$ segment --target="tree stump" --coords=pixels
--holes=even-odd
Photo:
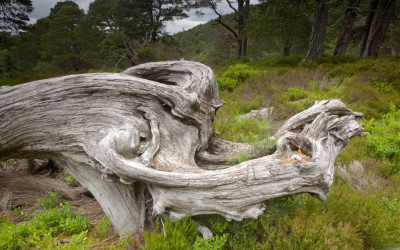
[[[362,114],[351,111],[339,100],[319,101],[311,108],[290,118],[273,137],[277,142],[277,151],[271,155],[259,157],[253,145],[229,142],[216,134],[212,125],[217,109],[224,103],[219,99],[218,88],[212,69],[199,63],[184,61],[167,61],[140,65],[119,73],[101,73],[73,75],[31,82],[16,86],[0,88],[0,160],[15,158],[51,158],[92,193],[105,211],[119,234],[132,233],[144,230],[148,216],[162,214],[176,220],[188,215],[219,214],[230,220],[241,220],[245,218],[257,218],[264,210],[264,201],[277,197],[305,192],[315,194],[321,201],[326,199],[333,179],[335,158],[348,143],[350,138],[363,132],[362,124],[357,120]],[[227,157],[245,153],[256,159],[229,166]]]

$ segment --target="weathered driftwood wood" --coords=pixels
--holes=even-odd
[[[244,162],[230,167],[226,156],[245,153],[257,158],[257,153],[252,145],[229,142],[216,135],[212,126],[216,111],[223,103],[218,96],[218,89],[212,70],[200,63],[181,61],[142,64],[119,74],[106,73],[74,75],[32,82],[17,86],[0,88],[0,160],[12,158],[51,158],[63,167],[95,196],[119,233],[124,235],[129,229],[133,232],[144,229],[148,213],[163,214],[178,220],[186,215],[219,214],[231,219],[256,218],[264,211],[264,200],[304,192],[315,194],[322,200],[326,199],[333,179],[335,158],[344,148],[352,136],[362,133],[362,126],[356,119],[363,115],[349,110],[338,100],[317,102],[313,107],[289,119],[274,136],[277,141],[277,149],[274,154]]]

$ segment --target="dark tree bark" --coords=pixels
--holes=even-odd
[[[325,37],[327,24],[328,12],[328,0],[316,0],[316,4],[312,30],[310,38],[309,48],[306,59],[308,60],[322,56],[324,50],[323,45]]]
[[[391,52],[391,56],[395,57],[396,56],[396,52],[393,42],[393,37],[392,28],[390,28],[390,42]]]
[[[335,49],[333,54],[336,56],[337,55],[343,55],[345,54],[350,40],[351,32],[354,23],[357,15],[357,8],[359,7],[360,3],[363,0],[349,0],[348,6],[346,10],[342,26],[341,31],[338,38]]]
[[[359,56],[365,56],[363,57],[374,56],[378,56],[379,49],[385,37],[386,32],[393,17],[394,13],[395,4],[396,0],[374,0],[371,4],[371,9],[365,23],[365,29],[364,33],[363,38],[360,45]]]
[[[363,56],[366,46],[369,35],[371,24],[374,17],[374,11],[376,8],[378,1],[379,0],[372,0],[371,3],[370,11],[365,21],[364,29],[364,33],[362,39],[360,43],[359,55],[360,57]]]
[[[292,47],[289,41],[286,41],[283,48],[282,53],[283,56],[290,56],[291,49]]]
[[[247,41],[248,39],[246,35],[244,30],[249,14],[249,5],[250,0],[238,0],[237,22],[238,24],[238,34],[237,55],[237,59],[239,59],[242,57],[247,55]]]

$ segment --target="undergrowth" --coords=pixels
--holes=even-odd
[[[16,225],[4,219],[1,219],[0,232],[0,249],[17,249],[40,248],[75,249],[88,248],[87,236],[88,230],[91,226],[88,218],[82,216],[73,210],[69,203],[57,203],[59,196],[51,191],[47,196],[38,201],[44,210],[35,212],[32,218],[26,214],[22,214],[26,220]],[[65,245],[59,242],[57,237],[68,237],[70,243]],[[17,208],[14,212],[19,213],[23,213]]]

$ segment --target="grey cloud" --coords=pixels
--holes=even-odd
[[[201,16],[196,15],[194,9],[188,12],[189,16],[188,18],[172,22],[167,23],[166,28],[167,32],[173,34],[185,30],[189,29],[195,26],[209,21],[217,17],[211,9],[207,8],[203,8],[202,11],[205,14]],[[35,23],[37,19],[39,19],[48,16],[51,8],[55,6],[55,4],[60,0],[33,0],[34,11],[29,15],[31,19],[29,23]],[[222,14],[227,14],[232,12],[228,5],[225,1],[221,1],[218,7],[218,11]],[[89,5],[95,0],[74,0],[79,6],[87,12]],[[257,3],[257,0],[251,0],[252,5],[253,4]]]
[[[55,6],[57,2],[62,2],[59,0],[32,0],[33,4],[34,10],[29,16],[31,19],[30,23],[33,23],[38,19],[45,17],[49,15],[51,9]],[[87,11],[89,4],[94,1],[92,0],[77,0],[73,1],[80,5],[78,6],[86,11]]]

